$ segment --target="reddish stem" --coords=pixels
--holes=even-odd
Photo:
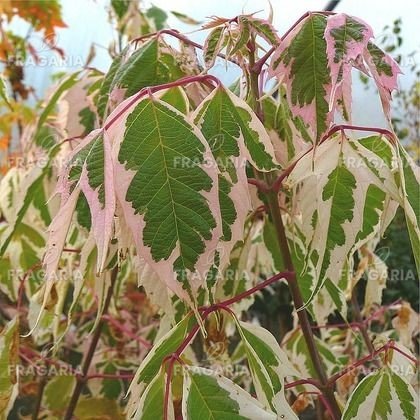
[[[289,389],[300,385],[303,385],[307,384],[312,385],[319,389],[321,388],[321,385],[319,381],[315,379],[309,378],[307,379],[296,380],[296,381],[285,384],[285,389]]]
[[[79,249],[67,248],[63,248],[63,252],[75,253],[79,253],[82,251]]]
[[[312,146],[306,151],[297,159],[293,162],[285,169],[283,171],[274,182],[271,187],[274,192],[278,192],[280,189],[284,180],[292,171],[300,160],[313,150],[314,146]]]
[[[204,74],[205,75],[188,76],[177,80],[173,82],[168,83],[155,86],[143,88],[137,94],[133,95],[126,105],[104,126],[105,130],[109,129],[125,112],[141,98],[144,96],[152,94],[161,90],[182,86],[192,83],[197,82],[203,83],[209,81],[213,82],[217,86],[222,85],[219,79],[212,75]]]
[[[163,29],[158,32],[147,34],[134,39],[130,42],[134,43],[150,38],[154,36],[159,37],[164,34],[166,34],[178,39],[196,48],[203,50],[204,46],[191,40],[183,35],[177,31],[173,29]],[[216,54],[221,58],[230,61],[234,64],[239,65],[237,61],[231,58],[225,57],[227,56],[221,53]]]
[[[24,287],[25,282],[29,276],[31,274],[37,269],[41,267],[42,267],[42,263],[38,262],[28,269],[20,280],[20,282],[18,290],[17,311],[19,314],[21,309],[23,299]]]
[[[417,365],[419,364],[419,361],[408,354],[404,351],[395,346],[394,342],[395,341],[391,340],[372,353],[356,361],[349,366],[343,370],[330,377],[328,381],[328,385],[335,383],[338,379],[350,372],[356,368],[370,361],[374,358],[381,353],[390,349],[392,349],[398,352]]]
[[[367,317],[365,321],[366,323],[367,324],[374,319],[375,319],[384,313],[390,308],[400,303],[401,302],[401,298],[392,303],[381,307],[376,311],[368,317]]]
[[[395,134],[390,131],[390,130],[382,128],[376,127],[371,127],[357,126],[346,124],[341,124],[339,125],[334,125],[324,136],[320,141],[323,142],[334,134],[339,131],[350,130],[360,131],[373,132],[377,133],[382,134],[388,137],[390,141],[394,144],[396,143],[395,138]]]
[[[265,193],[269,192],[271,189],[271,187],[261,180],[260,180],[253,178],[248,178],[248,184],[250,184],[256,186],[258,190]]]
[[[334,419],[335,417],[334,412],[331,406],[328,401],[322,393],[319,393],[319,399],[324,406],[328,412],[329,415],[331,419]]]
[[[395,144],[395,135],[390,131],[384,128],[370,127],[356,126],[343,124],[333,126],[324,136],[321,140],[320,143],[325,141],[334,134],[339,131],[349,130],[362,131],[373,132],[382,134],[388,137],[393,144]],[[274,182],[271,187],[274,192],[278,192],[280,189],[284,180],[292,171],[300,160],[310,152],[314,150],[314,145],[307,150],[296,160],[289,165],[279,176]]]
[[[416,365],[419,365],[419,360],[413,357],[404,351],[394,345],[392,341],[391,343],[388,347],[398,352],[404,356]]]
[[[251,70],[253,72],[260,74],[264,65],[268,59],[273,53],[276,49],[276,48],[277,47],[273,46],[260,58],[256,61]]]
[[[164,409],[164,420],[168,420],[168,414],[170,395],[170,390],[173,372],[173,368],[176,361],[176,358],[173,357],[169,359],[169,363],[167,371],[167,375],[165,387],[164,404],[163,411]]]
[[[85,379],[89,380],[90,379],[107,379],[126,380],[132,380],[134,376],[134,374],[111,374],[99,373],[95,373],[93,374],[87,375]]]
[[[281,38],[281,40],[282,40],[286,39],[289,34],[298,26],[301,22],[312,14],[321,14],[326,16],[335,14],[335,12],[323,11],[314,11],[312,12],[307,12],[302,15],[285,33]]]
[[[102,319],[106,320],[116,328],[122,332],[123,332],[129,336],[130,338],[135,340],[144,346],[149,349],[152,348],[152,344],[140,336],[137,335],[131,331],[123,324],[114,319],[112,316],[108,315],[104,315],[103,314]]]

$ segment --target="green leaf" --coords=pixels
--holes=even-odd
[[[112,62],[110,67],[107,73],[104,77],[98,93],[95,97],[95,102],[98,114],[101,119],[104,119],[107,115],[107,106],[112,84],[115,76],[122,62],[123,58],[128,50],[127,46],[120,54],[116,56]]]
[[[354,252],[368,241],[383,232],[384,226],[392,214],[385,214],[386,204],[389,197],[400,201],[398,189],[394,183],[392,169],[378,156],[367,151],[362,144],[364,139],[360,141],[335,136],[318,146],[313,157],[309,154],[300,160],[288,178],[289,187],[299,186],[294,200],[302,215],[300,230],[303,236],[303,241],[307,256],[303,267],[304,271],[314,267],[313,281],[310,298],[305,302],[310,303],[329,279],[327,290],[333,302],[344,308],[343,294],[348,282],[350,262]],[[365,145],[373,146],[374,141],[368,140]],[[387,144],[382,144],[386,151]]]
[[[10,109],[11,110],[13,111],[13,108],[10,102],[7,90],[6,82],[2,74],[0,74],[0,98],[3,99]]]
[[[23,219],[30,206],[35,202],[39,204],[39,197],[44,196],[44,179],[49,175],[51,167],[50,166],[53,160],[61,145],[58,145],[49,151],[48,162],[43,168],[35,167],[33,169],[27,177],[25,184],[21,187],[23,191],[22,195],[24,196],[16,212],[16,219],[11,223],[3,237],[3,239],[0,250],[0,257],[3,256],[12,238]],[[46,217],[43,209],[44,218]]]
[[[317,376],[316,371],[303,335],[301,331],[294,329],[284,338],[285,346],[285,350],[287,351],[289,358],[294,364],[296,368],[300,373],[299,378],[312,378]],[[327,374],[331,375],[337,372],[344,367],[347,361],[347,357],[340,358],[337,354],[331,350],[325,341],[315,337],[315,342],[321,357],[321,361]]]
[[[239,31],[239,35],[231,50],[230,50],[228,55],[230,56],[234,56],[240,50],[245,47],[250,38],[251,33],[250,26],[248,19],[244,16],[239,16],[238,19]]]
[[[54,110],[59,100],[65,91],[69,90],[73,86],[77,83],[80,71],[72,74],[67,77],[63,80],[50,98],[48,102],[44,108],[38,119],[36,128],[35,137],[38,135],[43,128],[45,123],[46,123],[47,119]]]
[[[275,339],[268,331],[261,327],[248,323],[237,321],[237,325],[240,335],[245,347],[248,363],[250,367],[254,384],[259,401],[263,402],[266,408],[273,410],[277,413],[278,418],[298,419],[288,404],[284,394],[284,378],[287,376],[296,376],[298,373],[288,360],[286,355],[280,347]]]
[[[135,417],[131,417],[132,419],[141,420],[148,420],[150,419],[163,420],[164,406],[165,387],[167,376],[162,368],[158,375],[156,375],[146,388],[140,400],[138,409]],[[169,404],[168,410],[169,418],[174,419],[172,404]]]
[[[380,370],[369,375],[362,380],[350,396],[343,413],[343,420],[357,419],[361,418],[384,419],[399,419],[414,420],[418,418],[418,396],[413,388],[404,378],[388,367],[385,367]]]
[[[166,12],[160,8],[155,6],[151,6],[146,12],[146,16],[154,22],[154,24],[156,31],[158,31],[162,29],[166,26],[166,21],[168,16]]]
[[[111,5],[117,15],[119,19],[122,19],[128,10],[130,2],[130,0],[111,0]]]
[[[91,215],[89,207],[89,205],[84,194],[82,193],[81,192],[76,205],[77,220],[78,224],[82,227],[90,231],[91,227]]]
[[[178,19],[182,22],[187,24],[194,25],[198,25],[202,22],[200,21],[198,21],[182,13],[175,11],[171,11],[171,15],[172,14]]]
[[[168,273],[175,271],[184,289],[190,293],[190,285],[185,277],[188,272],[194,272],[198,261],[207,250],[208,244],[219,221],[217,188],[217,170],[200,132],[188,122],[184,116],[162,101],[152,98],[142,100],[128,116],[123,140],[118,153],[118,161],[123,165],[125,171],[133,171],[134,176],[129,184],[120,183],[120,192],[124,197],[123,208],[127,215],[130,210],[144,218],[144,228],[142,232],[133,231],[135,241],[141,241],[137,248],[141,254],[144,246],[149,247],[152,260],[156,263],[163,260]]]
[[[278,273],[285,269],[285,265],[283,259],[282,253],[279,245],[275,228],[272,222],[266,217],[264,224],[263,236],[265,245],[271,254],[273,261],[275,270],[276,269]]]
[[[103,271],[112,234],[115,209],[115,195],[113,173],[113,167],[111,155],[111,146],[109,136],[101,130],[97,130],[90,133],[78,146],[70,156],[70,163],[62,170],[61,178],[65,178],[64,183],[71,188],[75,185],[79,186],[84,195],[78,198],[76,205],[79,211],[78,216],[79,221],[87,226],[91,223],[93,230],[98,250],[97,272],[99,273]],[[85,206],[85,199],[89,207],[90,219]]]
[[[346,234],[343,225],[347,222],[353,221],[353,213],[355,205],[354,192],[356,188],[356,177],[345,167],[341,157],[335,169],[328,175],[328,179],[322,190],[322,203],[329,202],[329,213],[322,216],[326,222],[325,224],[326,230],[325,247],[320,254],[316,247],[312,252],[320,256],[320,262],[317,266],[319,271],[318,277],[318,281],[313,291],[309,301],[316,295],[326,280],[326,275],[327,269],[331,263],[331,257],[332,251],[336,248],[344,245],[346,241]]]
[[[233,160],[233,157],[244,156],[260,171],[270,171],[278,168],[274,155],[273,146],[265,128],[252,110],[244,101],[222,86],[218,86],[203,102],[196,112],[194,120],[199,126],[211,146],[217,162],[222,162],[221,169],[226,171]],[[240,158],[236,165],[244,165]]]
[[[255,34],[260,36],[272,46],[276,46],[280,43],[280,39],[275,28],[266,20],[255,18],[251,16],[246,16],[246,20],[247,20],[252,30]]]
[[[44,390],[44,395],[43,402],[44,406],[53,412],[64,414],[64,411],[67,406],[69,402],[72,391],[76,382],[76,378],[71,375],[68,376],[64,375],[60,375],[50,379],[47,384]]]
[[[203,52],[204,61],[206,68],[212,67],[220,51],[223,47],[224,29],[226,29],[222,26],[218,26],[212,30],[208,36],[205,41]]]
[[[326,131],[331,120],[331,114],[329,108],[329,100],[331,79],[324,35],[326,24],[326,17],[318,14],[312,14],[303,21],[300,26],[281,42],[273,57],[270,71],[272,75],[284,76],[288,98],[293,115],[302,117],[305,123],[310,125],[314,132],[315,136],[314,142],[319,140]]]
[[[5,418],[6,418],[12,402],[14,390],[17,385],[18,378],[17,373],[19,350],[19,338],[18,319],[16,318],[9,321],[0,333],[0,415]]]
[[[195,318],[191,316],[187,316],[175,326],[155,344],[141,364],[134,377],[127,392],[130,396],[128,404],[129,419],[139,414],[139,401],[145,390],[158,375],[164,358],[171,355],[180,345],[195,322]]]
[[[124,94],[124,98],[131,96],[143,88],[158,85],[176,80],[186,75],[180,68],[177,62],[177,59],[173,52],[162,46],[157,38],[153,38],[141,46],[130,56],[126,62],[121,63],[116,72],[110,88],[110,92],[117,88],[125,90]]]
[[[88,420],[96,420],[99,418],[110,418],[114,420],[123,420],[126,418],[123,413],[123,411],[118,402],[114,400],[110,400],[102,398],[94,398],[86,397],[80,399],[75,410],[75,417],[79,419]]]
[[[105,204],[104,177],[105,177],[104,168],[104,148],[103,143],[104,141],[102,132],[99,132],[97,135],[93,136],[92,140],[75,155],[70,163],[72,167],[69,176],[72,181],[78,181],[82,173],[83,166],[86,165],[88,182],[92,190],[98,190],[98,197],[101,204],[103,207]]]
[[[222,220],[222,229],[223,235],[221,239],[224,241],[232,241],[232,226],[237,218],[237,212],[233,201],[230,196],[232,189],[232,184],[226,178],[219,174],[219,198],[220,208]]]
[[[187,96],[184,90],[180,87],[176,87],[165,90],[163,94],[160,98],[163,101],[171,105],[179,111],[184,114],[189,114],[189,101]]]
[[[183,403],[182,408],[183,417],[187,419],[199,419],[208,420],[212,419],[225,420],[241,420],[262,419],[267,420],[276,418],[275,414],[269,411],[264,410],[260,404],[241,388],[228,379],[218,375],[214,375],[212,371],[203,368],[193,367],[184,367]]]
[[[420,169],[411,158],[401,145],[399,146],[400,164],[400,174],[402,185],[403,206],[406,218],[407,226],[418,273],[420,274]]]
[[[100,393],[106,398],[111,400],[118,399],[120,395],[123,390],[123,385],[122,381],[113,378],[108,379],[103,379]],[[118,374],[118,366],[111,361],[105,364],[103,371],[106,374]]]

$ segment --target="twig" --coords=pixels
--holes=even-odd
[[[70,402],[63,420],[71,420],[79,398],[86,381],[88,372],[96,350],[105,321],[101,318],[93,334],[91,342],[82,367],[82,374],[77,377],[77,381],[71,397]],[[105,300],[103,308],[103,314],[107,314],[113,293],[118,274],[118,267],[116,266],[111,273],[111,282]]]
[[[271,187],[267,185],[264,181],[258,179],[252,178],[248,178],[248,184],[256,186],[258,190],[265,193],[269,192],[271,189]]]
[[[353,290],[351,297],[351,301],[353,312],[354,317],[359,327],[358,327],[360,331],[364,341],[370,353],[373,353],[375,350],[367,330],[366,325],[361,314],[358,302],[357,300],[356,287]]]
[[[38,420],[42,402],[44,390],[48,381],[48,375],[43,375],[39,381],[38,387],[38,391],[33,411],[32,418],[34,420]],[[48,365],[46,362],[46,366],[48,367]]]
[[[296,381],[285,384],[285,389],[289,389],[300,385],[304,385],[307,384],[312,385],[318,388],[319,389],[321,388],[321,384],[315,379],[310,378],[306,379],[296,380]]]
[[[126,334],[131,338],[135,340],[144,346],[149,349],[153,347],[152,346],[151,343],[131,331],[112,317],[108,315],[104,315],[103,314],[102,319],[109,321],[113,326]]]

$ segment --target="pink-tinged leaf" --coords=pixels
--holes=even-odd
[[[168,104],[161,101],[155,97],[148,97],[134,103],[129,99],[124,102],[110,115],[109,120],[118,118],[107,130],[112,143],[117,200],[127,226],[131,232],[138,256],[143,259],[167,286],[180,297],[192,304],[195,299],[195,293],[205,281],[205,273],[213,263],[214,255],[221,233],[220,212],[218,198],[218,171],[210,150],[201,133],[185,116]],[[184,148],[183,144],[188,144],[188,149]]]
[[[158,275],[144,259],[135,256],[134,261],[134,265],[137,272],[138,285],[143,287],[151,304],[159,307],[166,315],[170,315],[172,318],[175,311],[170,297],[173,296],[167,286]]]
[[[378,89],[384,112],[387,118],[390,119],[390,104],[392,91],[398,89],[397,78],[402,72],[399,66],[391,56],[387,54],[374,44],[369,42],[364,52],[364,59],[369,69]]]
[[[113,231],[116,200],[115,196],[113,166],[111,156],[111,149],[110,140],[106,132],[99,134],[93,141],[89,152],[83,165],[82,172],[80,178],[80,187],[86,198],[89,205],[92,222],[92,227],[98,251],[97,264],[97,274],[103,271],[107,255],[109,245]]]
[[[210,147],[215,160],[221,173],[219,177],[219,198],[222,221],[222,234],[221,241],[218,247],[219,263],[219,269],[229,262],[231,250],[236,242],[243,239],[243,231],[245,218],[251,209],[246,169],[247,158],[244,154],[243,140],[240,127],[234,116],[230,111],[228,99],[223,89],[215,89],[197,108],[192,116],[194,122],[204,135]]]
[[[41,318],[44,309],[48,302],[52,290],[57,279],[59,280],[58,269],[61,256],[72,220],[78,198],[80,194],[80,186],[76,185],[68,198],[61,206],[59,211],[51,223],[48,229],[49,234],[46,247],[46,251],[43,260],[43,265],[45,269],[45,281],[42,292],[43,292],[43,299],[40,311],[38,317],[32,330],[28,335],[36,328]]]
[[[72,189],[79,179],[84,161],[82,151],[86,149],[93,140],[100,132],[100,130],[94,130],[80,141],[80,142],[66,157],[66,162],[68,162],[60,171],[54,194],[60,195],[62,202],[66,202],[70,194]]]
[[[319,14],[311,14],[303,20],[281,41],[274,54],[270,66],[269,75],[277,77],[286,84],[287,98],[290,104],[290,108],[294,116],[300,116],[305,124],[309,125],[313,134],[313,142],[317,143],[322,136],[328,129],[332,120],[332,113],[329,106],[331,94],[331,77],[326,49],[326,43],[324,36],[326,25],[326,17]]]
[[[277,46],[280,42],[280,38],[277,33],[277,30],[273,27],[269,21],[252,17],[248,15],[247,16],[243,16],[248,22],[252,32],[257,35],[263,38],[268,43],[273,46]]]
[[[334,108],[337,102],[342,106],[344,118],[349,121],[351,118],[351,70],[354,61],[361,57],[369,41],[373,36],[373,32],[370,26],[360,19],[343,14],[336,14],[328,18],[324,36],[326,42],[328,61],[331,74],[332,91],[329,106],[331,111]]]
[[[212,67],[220,51],[223,47],[224,32],[225,28],[224,26],[220,26],[213,29],[208,36],[205,41],[203,52],[204,60],[206,68]]]
[[[68,158],[69,164],[64,167],[61,173],[57,184],[56,193],[61,194],[62,200],[66,200],[75,184],[78,183],[86,199],[90,209],[92,227],[98,251],[97,264],[97,273],[103,272],[109,244],[113,231],[115,207],[115,197],[113,169],[110,140],[106,133],[100,130],[94,130],[80,142]]]
[[[262,101],[263,110],[264,114],[265,126],[272,142],[276,158],[282,167],[287,167],[290,161],[312,146],[312,140],[303,122],[300,117],[294,117],[290,110],[288,101],[286,99],[285,87],[281,85],[278,90],[277,100],[270,96],[265,97]]]

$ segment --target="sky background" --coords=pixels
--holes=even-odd
[[[41,51],[41,55],[44,59],[39,66],[31,65],[27,67],[26,78],[28,84],[35,87],[39,97],[43,96],[46,90],[51,84],[51,74],[62,71],[68,72],[77,70],[86,60],[93,42],[96,47],[96,55],[91,65],[103,71],[108,70],[110,59],[107,49],[115,34],[108,20],[108,0],[61,0],[64,21],[68,24],[68,28],[58,30],[57,45],[66,51],[66,58],[62,63],[57,56],[48,51]],[[418,60],[420,56],[419,52],[411,60],[408,55],[414,51],[419,51],[420,42],[418,32],[420,13],[420,2],[415,0],[342,0],[336,10],[362,18],[372,26],[376,37],[382,36],[384,25],[391,25],[396,18],[402,17],[402,35],[404,42],[401,52],[403,56],[402,69],[405,74],[401,76],[399,81],[402,86],[409,86],[413,79],[409,69],[413,59]],[[258,0],[154,0],[153,4],[165,10],[174,10],[185,14],[199,21],[205,21],[207,17],[214,15],[225,17],[232,17],[242,13],[260,12],[255,16],[265,18],[269,13],[269,1]],[[272,0],[274,15],[274,25],[281,35],[307,10],[323,10],[328,0]],[[372,92],[367,92],[361,85],[357,85],[358,78],[355,77],[356,87],[354,93],[355,122],[362,124],[383,124],[378,97]],[[225,65],[218,65],[214,73],[226,83],[231,83],[239,74],[232,65],[226,70]],[[171,15],[168,20],[169,26],[185,33],[190,32],[197,28],[182,23]],[[207,31],[200,31],[187,35],[194,40],[203,44]],[[13,23],[13,29],[25,34],[26,29],[22,22],[17,21]],[[148,6],[150,2],[142,1],[141,4]]]

